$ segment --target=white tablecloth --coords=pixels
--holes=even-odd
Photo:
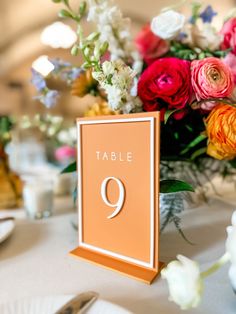
[[[19,218],[16,222],[16,227],[10,238],[0,245],[0,303],[24,297],[70,294],[75,294],[88,290],[93,290],[99,292],[102,298],[120,305],[138,314],[168,314],[181,312],[175,304],[168,301],[168,292],[166,283],[159,278],[150,286],[108,270],[69,256],[68,252],[77,246],[77,232],[72,226],[71,222],[75,216],[71,198],[56,200],[54,215],[50,218],[37,221],[25,219],[23,210],[7,211]],[[175,258],[176,254],[183,254],[200,262],[202,269],[207,268],[213,260],[217,259],[224,251],[224,245],[226,237],[225,227],[230,224],[230,218],[234,208],[236,208],[236,196],[232,186],[220,184],[221,196],[212,196],[208,204],[204,204],[198,208],[186,210],[182,215],[182,226],[186,236],[196,245],[190,245],[184,241],[172,225],[168,226],[161,237],[161,260],[167,262]],[[206,279],[205,290],[201,306],[197,309],[188,311],[188,313],[215,314],[236,314],[236,297],[232,290],[227,276],[228,264],[214,275]]]

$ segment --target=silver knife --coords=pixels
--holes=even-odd
[[[93,302],[97,300],[98,296],[98,293],[94,292],[84,292],[86,293],[82,293],[76,296],[60,308],[55,314],[80,314],[84,313]]]

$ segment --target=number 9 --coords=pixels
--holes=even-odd
[[[106,205],[112,208],[116,208],[112,214],[106,217],[109,219],[113,218],[118,215],[122,208],[124,203],[125,193],[125,191],[123,183],[118,179],[114,177],[108,177],[104,179],[101,185],[101,196],[103,200]],[[119,198],[116,204],[111,204],[107,198],[107,192],[106,194],[107,189],[107,185],[110,180],[114,180],[118,185],[119,189]]]

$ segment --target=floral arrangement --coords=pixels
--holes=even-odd
[[[72,8],[68,0],[53,0],[53,2],[65,4],[65,9],[61,9],[59,16],[63,18],[69,18],[76,22],[77,26],[78,41],[73,47],[71,53],[75,55],[81,53],[84,59],[84,64],[75,66],[60,60],[50,60],[55,68],[48,76],[59,76],[71,86],[72,94],[81,97],[91,94],[97,97],[94,103],[85,115],[128,113],[147,111],[160,111],[162,123],[161,128],[161,152],[162,160],[186,160],[196,162],[199,157],[210,156],[219,160],[228,160],[227,164],[235,165],[236,151],[236,104],[235,95],[236,73],[236,45],[234,39],[236,35],[236,18],[233,12],[222,24],[221,30],[216,30],[212,23],[216,14],[210,5],[203,9],[200,3],[193,3],[191,16],[187,19],[184,15],[170,8],[165,9],[140,31],[133,43],[130,33],[130,21],[122,15],[120,9],[109,0],[93,0],[83,1],[78,8]],[[33,82],[40,94],[36,97],[49,108],[55,104],[59,95],[58,91],[48,88],[47,79],[33,69]],[[86,36],[83,30],[81,21],[85,18],[96,27],[96,31]]]
[[[80,53],[85,63],[76,65],[60,60],[49,60],[54,68],[49,75],[45,77],[32,69],[32,81],[39,93],[35,98],[41,101],[48,108],[54,106],[60,96],[58,91],[50,88],[50,79],[56,77],[66,81],[71,90],[71,94],[80,98],[89,94],[95,96],[94,101],[84,114],[85,116],[125,114],[138,112],[161,111],[161,178],[167,180],[161,186],[161,192],[174,192],[186,190],[192,190],[191,186],[177,180],[188,182],[195,188],[201,186],[203,198],[205,198],[205,183],[210,180],[213,174],[220,174],[224,177],[235,174],[236,164],[236,48],[235,40],[236,32],[236,10],[232,11],[222,23],[222,28],[217,31],[212,22],[217,14],[211,6],[204,7],[198,2],[192,4],[189,19],[177,11],[185,1],[172,7],[166,8],[141,30],[133,41],[130,31],[130,19],[123,17],[120,9],[110,0],[92,0],[82,1],[77,8],[72,6],[69,0],[51,0],[66,7],[59,11],[59,17],[73,20],[77,26],[78,40],[72,48],[71,53],[76,56]],[[179,202],[179,206],[168,201],[165,207],[166,216],[162,228],[172,220],[180,231],[178,214],[183,208],[183,202]],[[82,26],[85,19],[94,26],[95,32],[87,34]],[[65,171],[76,171],[76,163],[73,163]]]

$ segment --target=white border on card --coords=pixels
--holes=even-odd
[[[113,257],[142,266],[149,268],[154,268],[154,258],[155,248],[154,250],[155,240],[154,242],[155,234],[154,226],[155,218],[155,201],[154,184],[155,154],[155,146],[154,123],[154,117],[145,117],[141,118],[129,118],[121,119],[101,120],[77,121],[78,149],[78,214],[78,220],[79,242],[79,246]],[[150,122],[150,257],[149,262],[145,262],[134,258],[117,253],[104,249],[88,244],[83,241],[83,233],[82,200],[82,162],[81,149],[82,145],[81,130],[81,125],[98,124],[119,123],[146,122],[146,121]]]

